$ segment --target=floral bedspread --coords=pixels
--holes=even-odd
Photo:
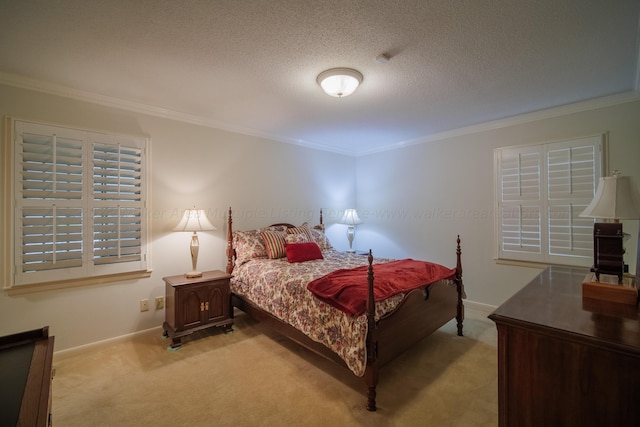
[[[324,259],[295,263],[289,263],[286,258],[275,259],[255,258],[235,268],[231,282],[231,292],[242,296],[276,317],[304,333],[312,339],[327,346],[342,358],[355,375],[363,377],[366,366],[366,348],[367,324],[366,315],[351,317],[345,313],[319,300],[306,288],[308,283],[340,268],[353,268],[368,264],[366,256],[341,253],[333,249],[323,251]],[[399,294],[381,302],[376,302],[376,320],[393,311],[401,301],[405,294]],[[392,261],[388,259],[375,259],[373,264]]]

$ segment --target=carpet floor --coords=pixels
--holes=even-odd
[[[236,313],[234,332],[229,334],[214,330],[198,332],[185,339],[182,348],[176,351],[167,350],[171,339],[164,339],[160,330],[150,331],[124,339],[82,350],[63,353],[54,357],[53,406],[53,425],[58,427],[91,426],[408,426],[466,427],[496,426],[498,417],[496,327],[483,313],[467,310],[463,337],[457,337],[455,322],[450,322],[381,369],[377,398],[378,412],[366,412],[366,390],[363,379],[355,377],[350,371],[318,356],[288,340],[240,312]]]

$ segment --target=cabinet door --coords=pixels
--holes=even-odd
[[[499,349],[500,377],[501,411],[508,411],[500,425],[515,426],[574,426],[587,427],[640,425],[640,411],[634,397],[640,395],[640,360],[636,357],[619,351],[573,342],[563,338],[540,334],[513,327],[508,329],[501,327],[499,331],[499,345],[506,349]]]
[[[206,322],[209,323],[225,320],[228,318],[229,308],[229,298],[228,283],[224,281],[210,287],[210,291],[208,297],[208,309]]]
[[[176,310],[179,314],[181,321],[177,328],[181,329],[186,329],[195,327],[202,323],[202,309],[204,306],[204,301],[202,297],[202,288],[190,288],[192,289],[182,290],[179,299],[180,310]]]

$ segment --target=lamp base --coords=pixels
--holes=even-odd
[[[203,276],[203,273],[198,271],[192,271],[190,272],[185,274],[186,278],[198,278]]]

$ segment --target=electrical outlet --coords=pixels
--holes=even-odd
[[[147,311],[149,310],[148,299],[142,299],[144,300],[140,300],[140,311],[142,312]]]
[[[160,296],[155,298],[155,306],[156,310],[159,310],[164,308],[164,297],[162,296]]]

